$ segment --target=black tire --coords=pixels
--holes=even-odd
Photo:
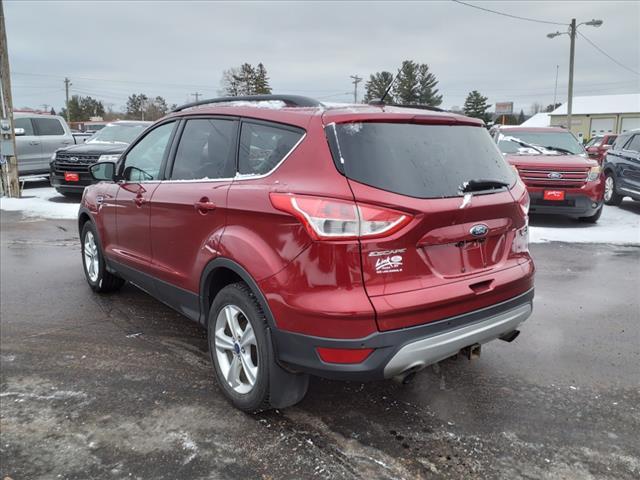
[[[102,250],[100,241],[95,226],[91,221],[87,221],[83,226],[81,233],[81,254],[84,272],[87,281],[92,290],[101,293],[111,292],[121,288],[125,282],[123,279],[107,271]],[[92,236],[96,248],[97,262],[97,272],[92,276],[87,265],[87,261],[85,253],[86,241],[89,234]]]
[[[598,221],[601,216],[604,207],[602,206],[601,206],[594,215],[587,217],[579,217],[579,221],[586,223],[590,223],[594,224]]]
[[[615,177],[609,170],[605,175],[605,184],[610,181],[612,184],[612,188],[611,195],[608,199],[606,191],[605,192],[604,204],[614,206],[619,206],[623,200],[623,196],[617,193],[617,187]]]
[[[245,412],[256,413],[274,408],[282,408],[298,402],[304,397],[308,383],[308,377],[289,373],[284,371],[276,364],[275,357],[268,330],[268,324],[265,314],[252,290],[243,281],[225,286],[216,296],[209,313],[208,324],[208,340],[210,353],[215,372],[217,382],[226,397],[234,407]],[[228,305],[240,310],[242,322],[250,324],[255,336],[257,351],[249,353],[257,359],[257,371],[255,382],[249,391],[245,393],[238,393],[226,379],[220,364],[215,342],[216,336],[216,323],[219,315]],[[274,396],[271,392],[279,392],[288,389],[291,393],[286,404],[282,404],[278,401],[273,401]],[[233,359],[233,353],[229,350],[219,355],[227,355],[227,359]],[[236,355],[241,355],[236,348]],[[244,373],[246,381],[249,378]]]

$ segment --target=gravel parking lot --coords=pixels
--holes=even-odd
[[[155,478],[577,478],[634,479],[640,477],[640,294],[640,249],[639,245],[550,242],[531,245],[538,269],[534,315],[524,324],[520,337],[512,343],[494,342],[485,346],[479,360],[450,359],[420,373],[406,386],[391,381],[366,384],[312,380],[307,398],[295,408],[252,416],[235,411],[223,398],[215,384],[208,356],[205,331],[129,284],[118,294],[102,296],[91,293],[83,276],[75,221],[63,219],[43,219],[3,210],[1,217],[1,364],[0,397],[1,407],[0,478]],[[539,219],[533,223],[548,229],[567,229],[557,220]],[[620,212],[640,218],[640,203],[629,203]]]

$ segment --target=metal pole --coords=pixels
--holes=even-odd
[[[19,178],[16,151],[11,92],[9,62],[3,2],[0,0],[0,91],[1,95],[2,131],[0,135],[2,143],[2,153],[0,157],[0,172],[3,194],[16,198],[20,196]]]
[[[356,75],[355,76],[351,76],[349,77],[353,79],[354,89],[354,103],[357,103],[357,89],[358,83],[360,83],[363,79],[360,77]]]
[[[554,94],[553,109],[551,110],[555,110],[557,103],[557,87],[558,81],[559,65],[557,65],[556,68],[555,86],[554,90]]]
[[[570,41],[570,54],[569,77],[568,93],[567,110],[567,126],[570,132],[572,127],[572,111],[573,89],[574,64],[575,48],[576,26],[576,20],[577,19],[573,18],[570,25],[569,29]]]
[[[70,122],[69,103],[69,87],[71,83],[69,79],[65,77],[64,84],[65,82],[65,93],[66,101],[65,105],[66,113],[66,120],[68,124]]]

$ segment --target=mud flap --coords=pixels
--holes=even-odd
[[[267,328],[267,333],[270,347],[269,352],[270,357],[269,386],[269,402],[273,408],[284,408],[295,405],[303,399],[307,391],[309,382],[309,374],[299,374],[288,372],[279,365],[277,360],[273,342],[271,336],[271,330]]]

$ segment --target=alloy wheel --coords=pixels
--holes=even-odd
[[[613,195],[614,189],[614,181],[612,177],[611,176],[607,176],[605,180],[605,190],[604,197],[605,201],[610,201]]]
[[[99,274],[99,256],[97,247],[93,233],[90,231],[86,233],[84,243],[83,249],[85,269],[89,278],[92,282],[96,282]]]
[[[219,369],[228,385],[236,392],[240,394],[246,394],[250,392],[256,383],[259,374],[258,355],[258,346],[253,328],[244,312],[238,307],[234,305],[227,305],[221,309],[216,318],[214,343]]]

